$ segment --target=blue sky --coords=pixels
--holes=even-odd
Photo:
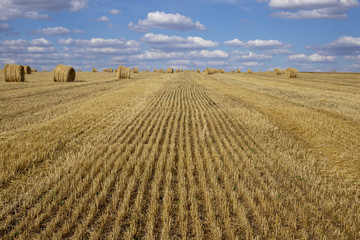
[[[10,63],[28,65],[39,70],[51,70],[59,63],[70,65],[77,69],[89,70],[94,67],[100,69],[122,65],[144,69],[163,68],[171,67],[185,69],[193,69],[211,67],[233,70],[237,68],[267,71],[276,68],[295,67],[302,71],[360,71],[360,3],[356,0],[254,0],[250,1],[234,0],[166,0],[131,1],[95,0],[0,0],[0,64]]]

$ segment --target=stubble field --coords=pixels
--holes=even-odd
[[[211,75],[189,72],[170,74],[146,73],[133,74],[131,79],[116,79],[116,73],[77,72],[77,81],[68,83],[55,83],[51,81],[51,73],[38,72],[27,75],[25,83],[6,83],[0,78],[0,238],[41,239],[273,239],[360,239],[360,75],[347,73],[300,73],[297,79],[265,74],[228,73]]]

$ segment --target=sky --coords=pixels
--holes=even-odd
[[[301,71],[319,71],[360,72],[360,4],[358,0],[183,0],[135,0],[129,1],[99,0],[0,0],[0,66],[7,63],[27,65],[39,70],[51,70],[59,63],[69,65],[78,70],[88,71],[92,68],[103,69],[121,65],[151,70],[155,68],[203,69],[207,67],[221,68],[227,71],[238,69],[244,70],[265,71],[280,68],[294,67]]]

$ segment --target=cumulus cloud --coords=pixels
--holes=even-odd
[[[121,10],[115,9],[111,9],[110,12],[110,14],[115,15],[119,15],[123,12]]]
[[[262,40],[258,39],[254,40],[250,40],[246,42],[240,40],[236,38],[235,39],[227,41],[224,42],[224,45],[234,47],[241,47],[249,49],[265,51],[263,53],[275,55],[284,54],[289,54],[292,52],[287,49],[293,46],[289,44],[286,44],[278,40],[271,40],[273,39],[267,40]]]
[[[122,47],[120,46],[127,47],[137,47],[141,44],[139,42],[132,40],[127,40],[123,38],[110,39],[98,38],[93,38],[88,40],[86,39],[76,39],[68,38],[66,39],[60,39],[59,38],[58,43],[64,45],[84,46],[105,47],[109,46],[113,46]]]
[[[197,59],[225,59],[229,58],[229,54],[228,53],[221,50],[207,51],[209,50],[204,50],[200,51],[192,51],[186,55],[186,58]]]
[[[142,39],[142,41],[148,44],[152,49],[171,50],[180,50],[203,49],[212,48],[219,45],[218,43],[210,40],[206,40],[200,37],[196,37],[190,36],[185,38],[178,36],[172,36],[161,34],[146,33]]]
[[[8,23],[3,23],[5,24],[0,24],[0,33],[3,32],[7,32],[11,30],[12,30],[12,29]]]
[[[147,31],[152,28],[168,29],[185,31],[188,30],[202,30],[200,31],[206,30],[206,27],[198,21],[195,22],[189,17],[184,16],[178,13],[174,14],[156,11],[157,12],[150,12],[147,14],[147,18],[143,20],[139,20],[137,24],[131,22],[127,25],[130,29],[138,31]]]
[[[65,10],[74,11],[78,11],[87,7],[87,0],[59,0],[55,1],[41,0],[32,1],[26,0],[4,0],[0,2],[0,21],[7,21],[14,18],[26,18],[36,20],[49,19],[49,15],[39,13],[39,11],[58,11]]]
[[[317,51],[321,54],[328,55],[334,54],[335,55],[356,55],[360,54],[360,38],[353,37],[349,36],[344,36],[340,37],[336,40],[332,42],[319,46],[308,46],[309,49],[312,49]]]
[[[230,53],[232,62],[233,61],[267,61],[273,59],[273,56],[269,55],[259,54],[257,54],[253,52],[244,52],[236,50],[231,52]]]
[[[347,13],[350,8],[354,8],[359,6],[358,0],[295,0],[297,1],[289,0],[270,0],[268,4],[269,7],[275,9],[282,9],[287,11],[274,12],[271,16],[280,18],[291,19],[342,19],[347,17]]]
[[[109,22],[110,20],[111,19],[105,16],[101,16],[101,17],[95,19],[95,21],[104,22]]]
[[[74,33],[83,33],[83,31],[77,29],[73,30],[67,29],[69,28],[61,27],[51,27],[47,28],[39,29],[32,31],[28,32],[31,34],[46,35],[50,36],[53,35],[68,35]]]
[[[295,55],[291,55],[287,57],[287,61],[303,63],[332,63],[337,61],[337,57],[333,56],[329,56],[321,55],[317,53],[311,55],[299,54]]]

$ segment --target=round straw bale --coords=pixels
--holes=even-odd
[[[199,73],[202,71],[199,69],[197,69],[196,72]]]
[[[133,72],[135,73],[139,73],[139,68],[133,67]]]
[[[181,72],[183,72],[182,68],[180,71]]]
[[[31,72],[37,72],[37,70],[35,69],[31,69]]]
[[[74,68],[62,64],[58,64],[54,70],[52,71],[53,73],[53,78],[54,82],[70,82],[75,80],[76,73],[74,69]]]
[[[108,72],[113,72],[113,68],[108,68]]]
[[[123,79],[130,79],[131,75],[131,68],[130,68],[123,66],[120,65],[118,68],[117,74],[118,78]]]
[[[82,72],[81,68],[80,70],[79,68],[78,72]]]
[[[252,74],[252,70],[250,69],[248,69],[247,72],[248,74]]]
[[[275,68],[273,72],[275,76],[276,75],[281,75],[281,69],[277,68]]]
[[[237,74],[238,73],[241,73],[241,70],[240,69],[236,69]]]
[[[223,69],[219,69],[220,74],[221,73],[225,73],[225,70]]]
[[[149,72],[148,68],[147,70],[146,68],[146,72]]]
[[[97,72],[97,69],[96,68],[92,68],[92,72]]]
[[[157,69],[154,69],[153,72],[157,72]]]
[[[30,66],[27,66],[23,65],[25,73],[26,74],[31,74],[31,70]]]
[[[164,73],[166,72],[162,69],[160,69],[156,72],[159,73]]]
[[[174,73],[174,69],[172,68],[167,68],[166,73]]]
[[[21,65],[6,64],[4,67],[3,74],[3,75],[5,82],[24,82],[25,80],[25,71],[23,66]]]
[[[285,75],[286,74],[286,70],[284,68],[281,72],[282,75]]]
[[[298,76],[298,70],[294,68],[287,68],[286,73],[286,77],[289,78],[297,78]]]

